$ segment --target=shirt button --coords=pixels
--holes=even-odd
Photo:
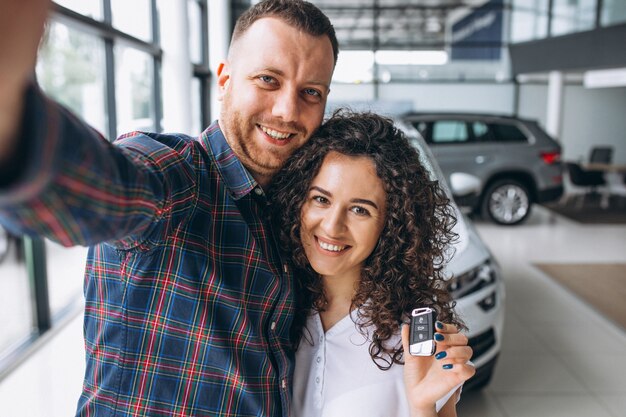
[[[272,322],[270,326],[270,328],[272,331],[275,330],[276,326],[276,322]]]
[[[320,378],[318,377],[317,376],[315,380],[316,382],[317,383],[319,384],[320,382]]]
[[[316,362],[319,363],[321,362],[321,357],[319,356],[316,358]]]
[[[281,381],[281,385],[282,389],[286,389],[287,388],[287,384],[286,379],[282,379]]]
[[[260,196],[261,195],[263,194],[263,190],[259,187],[256,187],[254,190],[255,193]]]

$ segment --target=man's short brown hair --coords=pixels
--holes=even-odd
[[[311,3],[303,0],[264,0],[248,8],[237,20],[231,40],[231,45],[248,30],[251,25],[256,21],[262,18],[271,17],[278,18],[293,27],[313,36],[319,36],[326,35],[329,39],[333,48],[334,62],[336,64],[338,56],[338,43],[334,28],[328,18],[318,7]]]

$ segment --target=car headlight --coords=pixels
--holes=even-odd
[[[448,280],[447,285],[448,290],[451,292],[454,298],[461,298],[478,291],[483,288],[496,282],[497,277],[497,273],[490,259],[489,260],[465,273],[453,277]]]

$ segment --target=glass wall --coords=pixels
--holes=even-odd
[[[626,0],[602,0],[601,21],[601,26],[606,26],[615,24],[626,23]]]
[[[544,38],[548,35],[548,20],[549,0],[512,0],[511,9],[511,19],[510,42],[521,42]]]
[[[551,35],[555,36],[592,29],[595,25],[596,7],[596,0],[553,0],[552,18]]]
[[[0,225],[0,363],[2,363],[5,355],[12,350],[11,348],[28,338],[34,329],[34,323],[31,305],[31,294],[29,282],[29,277],[25,260],[23,243],[21,239],[11,234]]]
[[[578,32],[591,30],[600,27],[626,23],[626,0],[509,0],[510,8],[510,42],[515,43],[541,39],[551,36],[560,36]]]
[[[44,91],[69,108],[105,135],[107,131],[108,117],[105,98],[106,87],[105,68],[105,46],[103,40],[86,32],[77,30],[62,23],[52,21],[48,27],[45,40],[39,54],[37,68],[38,81]]]
[[[129,131],[137,130],[160,131],[162,114],[161,103],[161,62],[163,53],[159,45],[157,0],[56,0],[39,53],[36,71],[38,83],[47,94],[71,110],[110,139]],[[87,247],[66,248],[48,240],[28,239],[25,246],[22,238],[10,235],[0,226],[0,379],[7,375],[16,359],[28,351],[28,346],[42,334],[70,317],[84,305],[82,295]],[[190,48],[194,80],[190,94],[194,102],[194,125],[199,131],[208,121],[207,86],[210,75],[208,67],[208,25],[206,0],[180,1],[181,11],[188,14],[190,27]]]

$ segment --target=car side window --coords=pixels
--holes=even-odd
[[[441,120],[433,122],[431,140],[433,144],[462,143],[468,142],[469,136],[466,122],[455,120]]]
[[[512,124],[500,123],[492,123],[489,125],[490,131],[491,130],[496,141],[502,143],[523,143],[528,142],[528,139],[524,133],[516,126]]]
[[[493,141],[492,135],[486,123],[476,121],[471,123],[472,131],[475,142],[488,142]]]

